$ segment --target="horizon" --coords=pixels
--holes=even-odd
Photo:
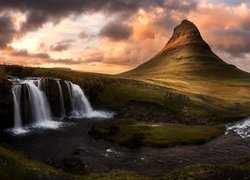
[[[54,68],[69,68],[73,70],[79,71],[110,74],[116,74],[130,70],[147,61],[158,52],[162,49],[172,35],[174,27],[178,25],[183,19],[187,19],[195,24],[200,31],[203,38],[217,55],[227,63],[232,64],[244,71],[250,72],[250,34],[249,30],[250,26],[250,3],[244,0],[238,1],[229,1],[221,0],[217,2],[213,0],[195,1],[171,1],[159,0],[154,2],[150,1],[101,1],[98,3],[94,3],[83,1],[76,1],[73,3],[66,0],[58,2],[54,1],[44,1],[32,3],[27,0],[19,1],[15,0],[10,2],[0,2],[0,26],[5,27],[0,30],[0,64],[9,64],[35,67]],[[50,7],[50,3],[53,3],[53,7]],[[230,22],[225,20],[230,18]]]

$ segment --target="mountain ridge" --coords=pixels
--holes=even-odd
[[[229,64],[225,62],[214,53],[210,47],[202,37],[200,32],[198,28],[191,22],[187,20],[183,20],[181,23],[174,28],[174,31],[171,37],[164,47],[152,58],[146,62],[131,70],[121,74],[123,76],[129,77],[142,76],[148,76],[151,78],[157,76],[157,78],[169,78],[175,75],[183,78],[189,76],[210,77],[210,76],[214,77],[223,75],[231,77],[235,76],[242,77],[250,75],[246,72],[242,71],[233,65]]]

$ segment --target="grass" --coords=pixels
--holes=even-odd
[[[0,145],[0,179],[8,180],[15,179],[21,179],[19,180],[26,179],[74,179],[78,180],[93,179],[115,179],[119,180],[128,179],[140,179],[138,180],[146,179],[150,179],[132,172],[120,171],[121,172],[100,173],[96,173],[92,172],[84,175],[76,175],[67,173],[60,169],[55,168],[47,165],[41,162],[28,158],[23,154],[12,149],[4,145]]]
[[[164,177],[160,179],[173,180],[184,180],[189,179],[196,180],[200,180],[221,179],[236,179],[234,180],[243,179],[249,179],[250,177],[250,158],[244,158],[230,164],[199,164],[183,167],[173,171],[168,174]]]
[[[168,173],[163,177],[148,177],[140,175],[135,172],[122,171],[103,173],[99,173],[91,172],[90,174],[80,175],[69,174],[63,171],[26,157],[25,155],[18,152],[4,145],[0,145],[0,179],[6,179],[4,180],[13,179],[74,179],[78,180],[85,179],[90,180],[95,179],[106,180],[110,179],[123,180],[130,180],[136,179],[141,180],[162,179],[171,180],[198,179],[244,179],[242,178],[248,179],[250,176],[250,158],[245,158],[229,164],[197,164],[180,168],[177,169]]]
[[[189,126],[177,124],[154,123],[138,122],[134,120],[119,119],[108,122],[104,122],[96,126],[90,131],[90,135],[96,136],[98,138],[104,138],[110,141],[129,147],[148,146],[153,147],[157,147],[161,148],[168,147],[186,145],[192,145],[205,143],[214,138],[224,133],[224,126],[220,125],[216,125],[210,126],[206,125],[194,126]]]
[[[135,110],[138,117],[147,112],[150,106],[156,108],[151,108],[150,113],[161,118],[159,114],[170,117],[170,116],[178,122],[184,121],[188,124],[206,124],[215,123],[217,124],[239,120],[250,115],[250,94],[248,93],[250,89],[250,78],[246,77],[223,77],[213,78],[184,73],[180,71],[178,75],[172,75],[166,74],[166,68],[159,72],[159,75],[157,71],[150,75],[145,75],[133,77],[117,76],[66,70],[60,69],[36,68],[25,68],[19,73],[21,77],[30,76],[47,77],[60,78],[71,81],[80,85],[93,105],[100,108],[113,109],[116,111],[124,111],[126,108]],[[240,104],[239,108],[235,108],[236,104]],[[12,72],[6,72],[8,75]],[[181,96],[186,98],[178,98]],[[182,109],[186,109],[185,113]],[[185,99],[189,99],[187,102]],[[139,120],[136,116],[135,118]]]
[[[70,178],[71,176],[63,171],[44,164],[42,163],[26,157],[22,154],[17,152],[16,151],[1,145],[0,148],[0,175],[1,179],[16,179],[18,176],[18,179],[41,179],[46,178],[44,179],[53,178]]]
[[[6,73],[3,67],[0,67],[0,78],[6,78]]]

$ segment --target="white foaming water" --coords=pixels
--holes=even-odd
[[[34,128],[49,129],[57,129],[63,126],[63,122],[53,121],[53,120],[49,102],[47,97],[44,91],[46,86],[46,79],[42,78],[31,78],[23,80],[17,79],[13,79],[13,85],[12,89],[14,105],[14,128],[9,131],[17,135],[21,134],[25,134],[29,132],[34,130]],[[80,86],[72,83],[68,81],[65,81],[69,94],[72,109],[69,118],[98,118],[105,119],[113,117],[114,113],[110,112],[100,111],[94,110],[89,102]],[[22,87],[26,87],[28,95],[28,100],[30,104],[30,109],[29,109],[31,117],[29,124],[28,125],[26,121],[25,127],[22,117],[22,109],[21,107],[22,103]],[[64,100],[62,89],[61,85],[58,79],[54,79],[57,83],[58,87],[59,99],[60,103],[61,115],[62,119],[67,116],[65,111]],[[29,117],[23,117],[24,119]]]
[[[114,114],[110,112],[99,111],[93,110],[93,109],[90,104],[83,91],[80,87],[79,85],[74,84],[70,82],[67,82],[67,85],[70,92],[69,92],[71,96],[72,109],[71,116],[69,117],[74,118],[104,118],[102,119],[112,118]]]
[[[77,85],[70,82],[70,84],[72,92],[72,116],[84,116],[90,114],[93,110],[89,102],[81,88]]]
[[[34,128],[49,129],[57,129],[61,127],[62,125],[63,127],[63,122],[54,121],[50,121],[46,120],[48,121],[42,121],[44,122],[37,123],[31,126]]]
[[[20,127],[22,128],[14,128],[10,130],[14,135],[23,135],[28,133],[31,131],[28,129],[24,128]]]
[[[245,119],[239,122],[232,124],[230,124],[226,126],[227,130],[226,134],[227,133],[231,131],[236,133],[242,137],[242,138],[246,138],[250,137],[250,118],[246,118],[248,119]]]
[[[46,96],[44,92],[39,89],[34,83],[33,81],[26,81],[27,87],[28,85],[29,96],[32,108],[33,121],[36,123],[42,123],[42,122],[47,120],[48,121],[52,120],[51,115],[50,107]]]
[[[16,129],[20,129],[22,126],[21,113],[20,109],[21,103],[20,105],[21,101],[21,85],[15,85],[17,86],[13,86],[12,90],[14,105],[14,128]]]
[[[18,83],[13,85],[12,89],[14,105],[14,128],[10,130],[12,133],[16,135],[25,134],[31,131],[31,128],[39,128],[56,129],[60,127],[62,123],[60,122],[52,121],[52,117],[49,103],[45,94],[41,89],[42,89],[42,83],[44,83],[41,79],[35,80],[29,79],[22,81],[18,80],[20,81],[14,80]],[[26,86],[28,91],[29,99],[31,106],[30,112],[32,115],[32,121],[30,124],[23,127],[22,121],[21,110],[21,92],[22,86]]]

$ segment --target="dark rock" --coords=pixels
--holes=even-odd
[[[112,125],[109,129],[109,135],[113,136],[113,135],[117,134],[119,130],[118,126],[116,126]]]
[[[42,89],[44,90],[47,97],[50,103],[51,109],[52,112],[55,117],[61,117],[61,110],[60,101],[59,88],[56,80],[54,79],[49,78],[46,78],[42,79]]]
[[[66,114],[69,115],[72,110],[71,95],[67,86],[66,82],[64,80],[60,80],[60,84],[62,89],[62,92],[64,100],[64,105]]]
[[[29,95],[29,91],[28,86],[24,84],[23,86],[22,84],[21,93],[21,113],[23,126],[24,125],[31,123],[33,119],[34,115],[34,114],[31,113],[34,111],[31,111],[32,107],[32,106]]]
[[[69,157],[71,158],[66,158],[62,160],[59,166],[61,168],[67,172],[69,172],[75,174],[84,174],[88,171],[87,170],[83,162],[79,158],[73,157]]]
[[[12,83],[6,79],[0,79],[0,128],[6,128],[13,127],[13,111],[14,107],[13,100],[13,96],[11,90]]]
[[[103,137],[103,134],[101,133],[97,130],[95,130],[97,129],[93,126],[89,132],[87,133],[95,139],[99,139]]]

